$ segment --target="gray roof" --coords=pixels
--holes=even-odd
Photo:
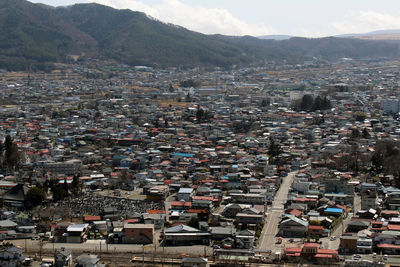
[[[203,258],[183,258],[182,261],[182,263],[194,263],[192,264],[199,263],[207,263],[207,259]]]
[[[253,236],[254,238],[254,232],[251,231],[246,229],[247,230],[243,230],[236,233],[236,236]]]
[[[200,232],[200,230],[186,225],[181,224],[179,225],[165,229],[164,232],[165,233],[169,233],[186,232]]]
[[[14,201],[23,202],[25,199],[25,195],[27,191],[28,191],[26,187],[21,184],[19,184],[9,190],[3,195],[3,199],[6,201]]]
[[[82,254],[75,259],[75,260],[77,264],[82,265],[93,265],[99,262],[100,259],[96,256],[98,255],[86,254]]]
[[[180,188],[178,192],[178,193],[189,194],[193,192],[193,188]]]
[[[17,226],[17,223],[14,222],[10,220],[1,220],[0,223],[0,228],[4,227],[5,228],[13,227]]]
[[[216,235],[229,235],[235,233],[235,229],[234,229],[231,227],[212,227],[211,230],[211,234]]]
[[[367,227],[371,224],[370,223],[369,221],[358,220],[354,220],[350,222],[349,222],[348,226],[362,226]]]
[[[308,221],[305,221],[295,217],[291,217],[281,222],[281,224],[284,224],[288,222],[293,221],[306,227],[308,227]]]

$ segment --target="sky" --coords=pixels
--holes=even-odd
[[[136,11],[141,11],[161,21],[179,25],[191,30],[201,32],[206,34],[245,35],[257,36],[278,34],[308,37],[321,37],[352,33],[364,33],[377,30],[400,29],[400,0],[394,0],[257,0],[30,0],[31,2],[48,4],[54,6],[63,6],[78,3],[90,3],[94,2],[120,9],[130,9]]]

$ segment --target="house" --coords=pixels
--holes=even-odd
[[[235,228],[231,227],[212,227],[211,230],[211,236],[213,240],[222,240],[228,237],[232,237],[234,236],[236,232]]]
[[[25,197],[28,190],[29,189],[22,184],[18,184],[12,188],[7,191],[2,197],[4,205],[12,207],[16,207],[20,208],[24,207],[25,203]]]
[[[343,194],[354,195],[354,186],[350,184],[346,178],[340,177],[334,177],[330,178],[325,178],[322,182],[325,186],[325,192],[328,193],[339,193]]]
[[[400,192],[394,192],[386,194],[385,203],[384,201],[386,208],[387,208],[391,210],[395,210],[397,211],[400,207]]]
[[[0,245],[0,266],[9,267],[17,267],[21,266],[23,262],[25,257],[22,254],[23,250],[22,249],[10,244]]]
[[[87,233],[89,224],[79,224],[77,225],[71,225],[67,227],[66,232],[66,242],[69,243],[81,243],[85,241],[87,237]]]
[[[326,208],[324,211],[325,215],[337,217],[341,215],[342,215],[343,211],[343,209],[337,208]]]
[[[194,189],[192,188],[180,188],[177,194],[176,195],[176,200],[179,201],[183,200],[187,202],[189,202],[191,198],[194,194]]]
[[[192,207],[192,203],[191,202],[187,202],[182,200],[183,201],[172,201],[171,204],[171,210],[178,211],[182,211],[190,209]]]
[[[261,223],[262,222],[264,218],[263,214],[258,214],[242,213],[242,212],[236,214],[236,222],[239,224],[243,224],[252,225],[254,226]]]
[[[164,226],[166,215],[162,213],[154,214],[144,213],[143,216],[143,220],[145,224],[153,224],[155,229],[160,229]]]
[[[163,233],[164,235],[165,244],[178,245],[204,244],[208,246],[210,237],[211,236],[209,232],[201,231],[201,230],[185,225],[182,224],[165,229]]]
[[[289,237],[303,237],[307,234],[308,230],[308,221],[303,220],[295,217],[291,216],[281,222],[279,226],[280,231],[279,232],[282,236]]]
[[[54,257],[55,262],[55,266],[58,267],[68,266],[72,265],[72,255],[71,251],[66,249],[63,247],[62,246],[61,250],[55,252]]]
[[[298,173],[295,177],[293,182],[292,187],[293,190],[302,194],[303,194],[307,193],[310,189],[312,182],[309,181],[310,176],[303,173]]]
[[[319,249],[319,244],[315,243],[306,243],[301,247],[289,247],[285,249],[283,257],[292,262],[302,262],[306,261],[308,262],[312,261],[321,264],[328,265],[339,261],[338,253],[336,250],[324,249]]]
[[[232,202],[237,203],[250,204],[254,205],[256,204],[260,204],[260,205],[265,203],[265,198],[263,195],[259,194],[251,193],[253,194],[247,193],[248,194],[242,193],[233,193],[231,194],[230,194],[232,201]]]
[[[0,223],[0,229],[3,230],[15,230],[17,226],[17,223],[14,222],[10,220],[1,220]]]
[[[100,266],[98,263],[100,260],[97,255],[87,254],[82,254],[76,258],[75,261],[75,267],[96,267]]]
[[[182,261],[181,267],[209,267],[208,260],[207,258],[183,258]]]
[[[396,244],[396,240],[395,236],[394,236],[390,234],[386,234],[380,233],[375,235],[373,240],[374,244]]]
[[[372,184],[362,183],[360,191],[361,195],[361,209],[366,210],[372,209],[376,210],[377,208],[377,188],[375,184]]]
[[[237,248],[246,249],[252,249],[254,245],[255,236],[253,231],[247,230],[237,231],[235,238],[236,240],[236,246]]]
[[[235,203],[231,203],[227,205],[226,205],[222,213],[222,215],[229,218],[233,218],[237,216],[235,215],[240,212],[242,209],[241,205]]]
[[[358,237],[354,235],[342,235],[340,238],[340,243],[339,248],[341,252],[348,253],[356,253],[357,251],[357,243]]]
[[[128,244],[149,244],[153,243],[154,229],[154,224],[129,224],[125,223],[123,228],[124,234],[124,235],[122,239],[123,243]]]
[[[352,220],[348,225],[346,232],[349,232],[356,233],[362,230],[366,229],[370,226],[370,222],[365,220]]]
[[[359,253],[363,253],[368,254],[372,252],[373,239],[372,238],[362,237],[359,236],[357,239],[357,252]]]
[[[313,225],[309,225],[308,227],[308,231],[307,235],[312,237],[315,236],[321,237],[325,235],[325,228],[322,226]]]
[[[353,205],[354,201],[354,194],[350,194],[334,193],[326,193],[325,192],[324,197],[336,203],[343,205]]]
[[[378,252],[379,250],[380,254],[389,254],[396,255],[400,254],[400,245],[394,244],[378,244],[376,245]]]

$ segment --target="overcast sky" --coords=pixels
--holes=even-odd
[[[287,0],[29,0],[32,2],[48,4],[54,6],[62,6],[77,3],[95,2],[120,9],[130,9],[144,12],[153,17],[165,22],[176,24],[192,30],[208,34],[217,33],[231,35],[251,35],[256,36],[274,34],[284,34],[309,37],[318,37],[349,33],[363,33],[377,30],[390,29],[400,29],[400,0]]]

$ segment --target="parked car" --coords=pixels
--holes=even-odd
[[[388,259],[388,255],[386,253],[383,257],[384,260],[387,260]]]

